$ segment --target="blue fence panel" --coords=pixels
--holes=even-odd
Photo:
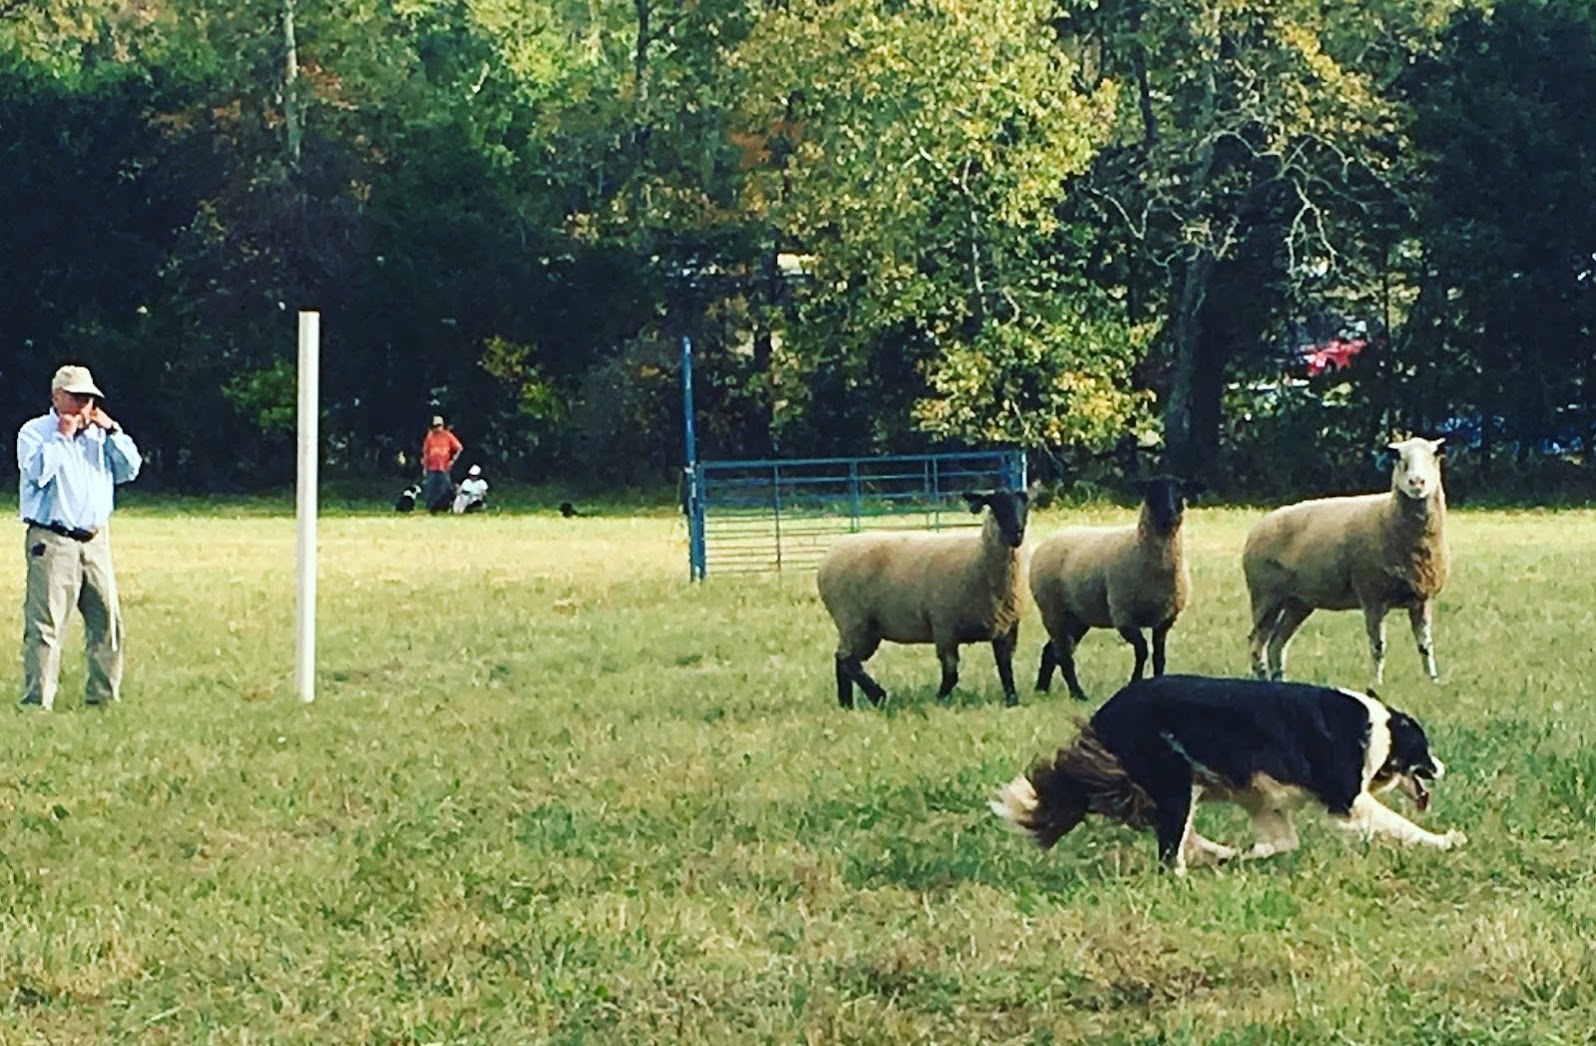
[[[969,512],[960,495],[965,490],[1004,487],[1021,490],[1026,484],[1024,454],[1017,450],[858,458],[787,459],[703,462],[687,470],[690,576],[702,580],[712,568],[717,573],[813,568],[838,535],[863,529],[934,529],[978,524],[979,517]]]

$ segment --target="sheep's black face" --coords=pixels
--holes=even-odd
[[[1018,548],[1023,544],[1028,517],[1028,494],[1023,491],[998,490],[989,492],[967,492],[963,495],[972,512],[980,512],[983,507],[990,510],[1004,542],[1011,548]]]
[[[1143,489],[1144,504],[1152,524],[1157,532],[1166,534],[1174,532],[1182,524],[1187,491],[1196,492],[1197,486],[1172,476],[1159,476],[1145,482]]]

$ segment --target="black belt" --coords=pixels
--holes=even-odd
[[[98,530],[94,528],[85,528],[69,527],[59,522],[45,523],[25,519],[24,522],[31,527],[38,527],[52,532],[63,537],[67,537],[80,542],[89,542],[97,536]]]

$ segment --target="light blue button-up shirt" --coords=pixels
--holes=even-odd
[[[113,507],[113,485],[135,479],[143,462],[135,442],[123,431],[111,434],[99,426],[89,426],[70,437],[59,433],[59,414],[53,410],[22,425],[17,438],[17,457],[20,476],[19,503],[21,518],[44,524],[58,523],[74,528],[102,528],[108,523]]]

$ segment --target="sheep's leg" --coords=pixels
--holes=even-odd
[[[939,644],[936,649],[938,658],[941,668],[941,678],[939,688],[936,696],[939,701],[946,700],[956,685],[958,678],[958,648],[956,644],[950,645],[943,645]]]
[[[1036,691],[1044,693],[1049,690],[1053,673],[1060,663],[1055,650],[1054,640],[1049,639],[1044,645],[1041,652],[1037,681],[1035,687]]]
[[[1409,608],[1410,623],[1418,652],[1424,663],[1427,674],[1433,682],[1440,682],[1433,649],[1432,624],[1433,602],[1426,600]]]
[[[1059,662],[1066,684],[1073,699],[1080,701],[1087,701],[1088,697],[1081,686],[1077,673],[1075,655],[1078,645],[1086,630],[1085,626],[1072,627],[1062,641],[1056,640],[1055,652],[1055,657]]]
[[[1057,627],[1048,627],[1052,638],[1044,649],[1042,666],[1039,672],[1038,690],[1046,691],[1051,680],[1051,669],[1056,666],[1061,669],[1067,686],[1073,699],[1083,701],[1089,700],[1078,680],[1075,663],[1075,652],[1080,642],[1088,630],[1087,626],[1071,614],[1065,613],[1056,623]]]
[[[1267,650],[1269,677],[1275,680],[1285,680],[1288,645],[1296,632],[1313,612],[1312,607],[1298,601],[1289,601],[1283,606],[1270,638]]]
[[[863,662],[873,656],[880,644],[880,638],[867,630],[843,632],[836,654],[836,676],[839,705],[846,708],[854,707],[853,688],[855,684],[862,688],[873,704],[880,705],[886,697],[885,690],[864,669]]]
[[[1166,645],[1167,637],[1175,621],[1171,619],[1153,628],[1151,632],[1152,642],[1152,672],[1154,676],[1160,676],[1166,673]]]
[[[1386,634],[1384,621],[1388,608],[1382,603],[1375,603],[1364,606],[1365,625],[1374,666],[1373,685],[1377,688],[1383,684],[1383,674],[1386,655]]]
[[[1013,656],[1017,646],[1018,624],[1016,623],[1007,633],[993,639],[992,644],[998,674],[1004,691],[1006,705],[1014,706],[1019,703],[1013,673]]]
[[[1254,676],[1260,679],[1267,679],[1270,675],[1270,668],[1266,653],[1266,649],[1273,634],[1283,610],[1282,604],[1273,602],[1264,604],[1261,609],[1255,599],[1253,610],[1253,627],[1249,637],[1249,649],[1251,665]]]
[[[886,699],[886,693],[883,687],[866,672],[859,656],[838,654],[836,660],[836,668],[839,704],[846,708],[854,707],[852,687],[856,682],[873,704],[879,705]]]
[[[1072,645],[1064,654],[1061,665],[1062,672],[1071,695],[1072,699],[1084,702],[1090,700],[1080,684],[1077,673],[1074,656],[1074,649]]]
[[[1134,668],[1130,678],[1132,682],[1142,679],[1144,674],[1148,658],[1148,646],[1139,629],[1132,627],[1120,627],[1118,632],[1133,648],[1135,656]]]

